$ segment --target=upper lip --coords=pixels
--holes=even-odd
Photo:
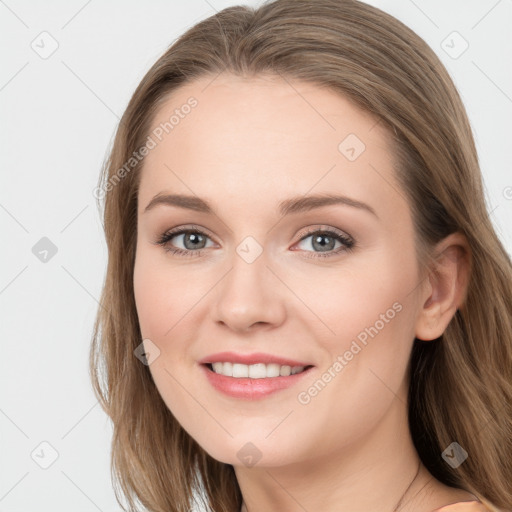
[[[283,366],[287,365],[292,367],[297,366],[311,366],[310,364],[287,358],[265,353],[239,354],[234,352],[220,352],[205,357],[198,362],[201,364],[208,364],[218,362],[229,362],[250,365],[259,363],[270,364],[274,363]]]

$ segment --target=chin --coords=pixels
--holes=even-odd
[[[239,467],[277,467],[292,464],[297,461],[297,452],[295,443],[292,445],[283,444],[282,439],[277,438],[274,440],[266,439],[261,435],[242,434],[236,435],[232,431],[233,437],[228,439],[228,434],[220,443],[218,439],[214,440],[210,437],[206,440],[200,439],[196,439],[197,443],[214,459],[223,463]]]

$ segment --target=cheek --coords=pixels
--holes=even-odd
[[[310,436],[321,430],[324,437],[323,446],[347,445],[359,438],[381,421],[397,395],[405,403],[407,398],[402,395],[405,385],[406,370],[414,335],[414,310],[411,297],[406,295],[411,291],[410,280],[414,276],[413,268],[408,273],[404,267],[402,272],[392,271],[392,266],[387,268],[387,273],[372,272],[362,275],[345,276],[344,285],[327,287],[317,298],[317,304],[325,303],[329,296],[333,297],[336,307],[322,309],[323,319],[337,335],[328,334],[316,339],[326,353],[323,365],[315,377],[304,383],[298,391],[295,420],[299,422],[303,419],[306,431],[311,427]]]
[[[196,289],[198,285],[194,276],[193,272],[185,272],[179,268],[172,268],[166,261],[165,255],[155,253],[154,248],[148,249],[143,248],[137,251],[133,277],[134,291],[137,313],[143,337],[162,340],[170,336],[175,326],[184,319],[192,304],[196,303],[198,293]]]
[[[135,301],[142,338],[158,346],[158,357],[150,364],[149,369],[158,391],[166,405],[180,421],[185,418],[193,424],[197,421],[202,424],[197,417],[198,412],[180,384],[185,381],[184,361],[186,353],[187,340],[180,329],[186,325],[186,315],[190,307],[189,300],[183,296],[191,293],[191,286],[182,287],[187,282],[182,272],[170,270],[169,265],[165,265],[165,258],[155,257],[155,252],[142,247],[137,253],[133,278]],[[145,349],[151,348],[151,344],[145,341]]]
[[[135,301],[142,339],[148,339],[157,346],[159,355],[149,366],[154,382],[165,403],[173,413],[179,412],[178,416],[195,419],[197,413],[190,401],[190,397],[183,389],[183,383],[190,377],[195,361],[190,355],[190,346],[196,336],[197,323],[194,316],[199,311],[198,302],[205,293],[205,280],[197,272],[170,265],[166,254],[161,250],[157,251],[152,248],[142,247],[137,252],[133,277]]]
[[[324,324],[330,329],[317,339],[326,354],[321,372],[326,385],[330,390],[317,399],[313,389],[310,394],[304,387],[303,402],[316,401],[319,408],[328,407],[330,401],[336,401],[343,395],[343,404],[337,409],[347,414],[352,410],[360,410],[368,405],[367,414],[373,414],[371,403],[384,404],[387,398],[394,397],[389,388],[395,393],[402,387],[414,336],[415,307],[413,290],[417,284],[417,271],[415,259],[390,248],[358,260],[345,269],[339,279],[327,281],[318,290],[312,310],[316,307]],[[322,389],[323,384],[319,383],[318,387]]]
[[[322,337],[324,346],[333,355],[349,349],[352,341],[357,340],[363,344],[377,335],[384,341],[396,344],[408,336],[403,332],[404,317],[409,317],[409,305],[416,280],[416,270],[414,260],[404,257],[390,249],[351,259],[339,272],[333,272],[326,280],[325,273],[305,274],[297,281],[297,295],[305,298],[310,309],[317,313],[322,323],[316,322],[319,327],[316,333],[326,332]],[[390,334],[385,336],[379,336],[385,333]]]
[[[142,337],[150,339],[160,337],[164,324],[164,319],[167,317],[166,312],[171,305],[166,302],[172,296],[166,293],[166,287],[162,275],[158,266],[148,264],[147,260],[143,252],[139,251],[135,262],[133,284],[134,282],[134,293],[136,306]]]

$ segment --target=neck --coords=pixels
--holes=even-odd
[[[422,466],[412,441],[408,427],[406,406],[397,398],[385,417],[368,436],[339,451],[316,457],[309,457],[292,465],[276,467],[235,467],[235,472],[244,500],[243,512],[262,512],[270,510],[286,510],[292,512],[302,512],[306,510],[365,512],[376,510],[390,512],[406,512],[414,504],[414,510],[421,510],[422,492],[432,480],[430,473]]]

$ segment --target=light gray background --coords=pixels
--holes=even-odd
[[[0,71],[0,98],[2,125],[2,186],[0,192],[0,223],[2,231],[0,298],[2,351],[0,412],[1,446],[0,512],[37,511],[120,511],[111,488],[109,461],[111,427],[92,394],[87,367],[90,338],[106,264],[106,248],[93,191],[114,130],[132,92],[149,67],[178,35],[201,19],[238,2],[214,0],[133,2],[84,0],[41,2],[0,1],[0,27],[3,61]],[[399,18],[427,41],[449,70],[461,94],[473,127],[493,221],[510,254],[512,246],[512,192],[510,123],[512,110],[511,41],[512,0],[374,1],[369,2]],[[59,251],[45,263],[39,260],[31,250],[42,237],[49,237]],[[469,48],[455,59],[464,44],[455,31],[467,41]],[[50,57],[43,53],[51,51],[52,37],[59,45]]]

